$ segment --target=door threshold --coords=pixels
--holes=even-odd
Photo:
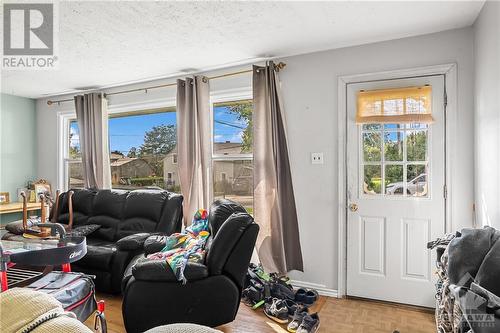
[[[435,312],[435,308],[413,305],[395,302],[372,299],[355,296],[351,296],[347,295],[343,297],[349,300],[355,300],[367,302],[380,304],[383,305],[388,305],[394,307],[406,309],[420,312],[429,313],[433,313]]]

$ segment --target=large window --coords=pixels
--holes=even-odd
[[[126,113],[110,114],[109,127],[110,163],[113,188],[130,189],[149,187],[163,188],[176,192],[180,192],[177,163],[176,130],[176,116],[174,107]],[[79,131],[76,119],[69,122],[69,144],[68,155],[65,160],[66,166],[67,183],[70,188],[76,188],[83,187],[83,179],[80,148]]]
[[[253,135],[252,118],[253,105],[251,100],[239,100],[213,104],[213,195],[214,199],[221,198],[225,198],[233,200],[240,203],[246,208],[249,213],[253,213],[253,165],[252,142]]]
[[[161,188],[180,193],[178,166],[176,127],[176,116],[174,107],[151,110],[110,114],[109,127],[110,163],[113,188],[130,189],[149,187]],[[211,190],[213,199],[226,198],[241,203],[249,213],[253,213],[253,161],[252,142],[253,136],[252,117],[253,107],[252,100],[245,99],[213,103],[212,164],[213,185]],[[64,157],[65,179],[68,188],[83,188],[83,178],[78,124],[76,119],[71,119],[67,124],[67,152]]]

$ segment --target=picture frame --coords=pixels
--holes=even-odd
[[[9,192],[0,192],[0,204],[6,204],[10,203],[10,201]]]
[[[50,184],[46,181],[42,179],[34,183],[34,190],[35,198],[35,202],[40,202],[39,196],[44,193],[47,192],[51,193],[51,188]]]
[[[35,191],[33,190],[28,190],[28,202],[33,203],[37,202],[37,197],[36,199]]]

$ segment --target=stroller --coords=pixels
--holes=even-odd
[[[59,239],[30,241],[18,241],[4,240],[0,241],[0,277],[1,291],[5,291],[9,288],[16,287],[26,288],[50,294],[60,302],[65,311],[70,311],[74,313],[79,321],[83,322],[95,313],[94,331],[98,333],[107,333],[106,320],[104,314],[104,301],[97,302],[95,298],[95,287],[93,281],[95,277],[80,273],[72,273],[70,263],[79,260],[87,253],[86,240],[84,236],[66,236],[64,227],[55,223],[44,223],[39,225],[45,228],[50,228],[53,235],[59,234]],[[50,271],[52,266],[62,266],[62,271]],[[45,267],[44,272],[31,269],[35,267]]]

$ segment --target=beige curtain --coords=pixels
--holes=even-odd
[[[254,111],[253,115],[254,135],[254,216],[261,229],[258,236],[257,245],[257,251],[261,262],[267,271],[283,273],[293,270],[303,270],[303,265],[296,208],[289,161],[283,109],[281,102],[279,81],[273,62],[269,62],[265,67],[253,66],[253,91]]]
[[[421,86],[419,87],[408,87],[379,90],[359,91],[357,98],[357,106],[356,123],[360,124],[369,123],[433,123],[432,110],[432,86]]]
[[[82,159],[83,176],[84,186],[88,188],[107,189],[111,188],[111,175],[109,153],[108,128],[108,122],[107,101],[102,93],[88,93],[90,94],[79,95],[74,97],[75,106],[79,130]]]
[[[201,208],[208,209],[209,205],[210,173],[210,160],[211,156],[210,143],[210,120],[209,83],[208,78],[203,76],[194,76],[196,77],[177,81],[177,139],[179,176],[181,191],[184,197],[183,208],[185,225],[191,222],[193,216],[196,211]]]

